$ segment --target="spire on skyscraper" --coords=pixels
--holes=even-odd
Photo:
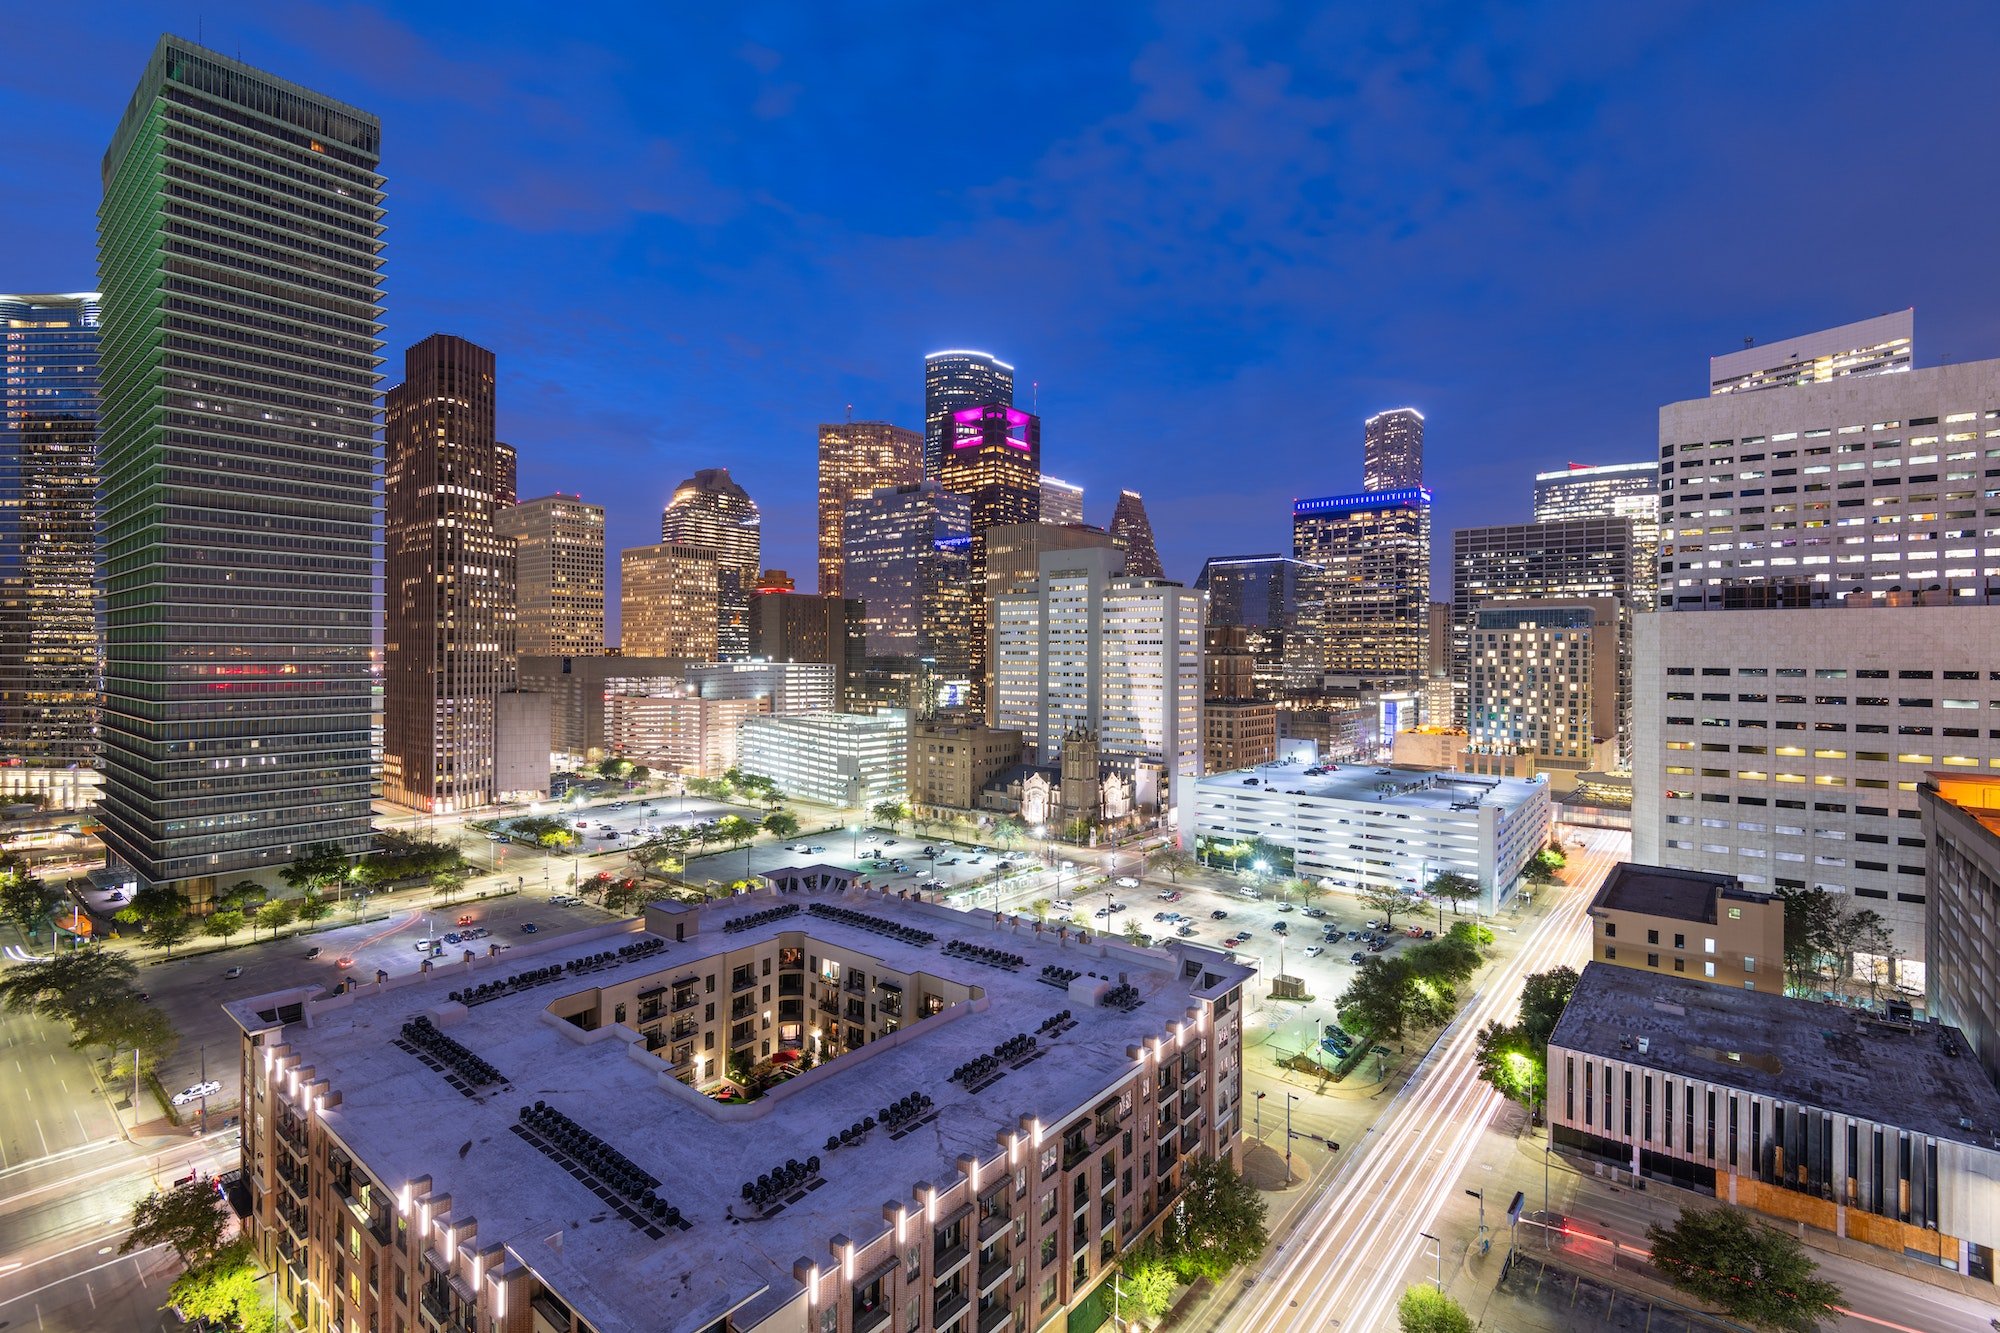
[[[1157,551],[1153,532],[1141,496],[1136,492],[1121,489],[1109,530],[1114,545],[1126,554],[1126,574],[1143,577],[1165,578]]]

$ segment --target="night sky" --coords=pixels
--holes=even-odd
[[[1359,489],[1362,418],[1407,403],[1426,412],[1441,561],[1453,526],[1527,519],[1534,470],[1652,456],[1660,403],[1705,393],[1707,355],[1914,304],[1919,365],[2000,355],[1993,281],[2000,6],[1971,4],[1107,5],[279,4],[202,0],[195,4],[14,4],[0,18],[0,291],[92,288],[99,159],[161,26],[381,115],[388,182],[388,383],[409,342],[443,329],[499,352],[502,436],[520,447],[523,496],[570,490],[608,507],[611,547],[657,540],[659,505],[698,466],[728,466],[764,508],[766,562],[813,582],[815,424],[846,413],[922,427],[922,354],[942,347],[982,347],[1016,364],[1023,407],[1038,390],[1046,471],[1086,486],[1087,518],[1105,524],[1119,486],[1144,492],[1169,576],[1191,581],[1205,555],[1288,550],[1291,498]]]

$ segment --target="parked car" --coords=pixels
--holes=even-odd
[[[1112,908],[1107,906],[1098,909],[1092,914],[1098,918],[1109,918],[1112,914]]]
[[[1324,953],[1324,947],[1317,945],[1307,946],[1304,952],[1307,957],[1317,957]]]
[[[1352,964],[1359,965],[1365,961],[1365,954],[1361,952],[1357,951],[1351,954],[1348,961]]]
[[[1314,918],[1324,918],[1327,914],[1326,910],[1321,908],[1309,906],[1302,909],[1306,916]]]
[[[182,1106],[209,1096],[218,1094],[222,1089],[219,1081],[210,1080],[189,1087],[175,1094],[171,1100],[175,1106]]]
[[[518,928],[522,933],[533,934],[538,932],[538,928],[533,922],[525,922]]]
[[[1287,902],[1283,902],[1278,905],[1277,910],[1281,913],[1290,913],[1296,910],[1294,904]]]
[[[1223,909],[1214,909],[1209,913],[1210,919],[1217,920],[1226,919],[1229,913]]]
[[[354,961],[351,956],[341,956],[335,960],[335,965],[337,969],[344,971],[352,967]]]
[[[1436,933],[1434,929],[1424,929],[1421,933],[1421,938],[1427,940],[1436,938]]]
[[[1137,888],[1140,882],[1134,877],[1126,876],[1115,879],[1115,884],[1119,887],[1128,889]]]
[[[1176,935],[1184,938],[1192,936],[1195,932],[1194,928],[1191,924],[1183,923],[1176,928]]]
[[[1109,904],[1110,908],[1113,912],[1123,912],[1127,910],[1127,904],[1121,902],[1115,901]]]
[[[427,937],[413,942],[413,947],[417,952],[428,953],[436,947],[437,942]]]
[[[1183,895],[1179,890],[1173,890],[1164,895],[1163,900],[1169,902],[1177,902],[1181,900]]]
[[[1056,910],[1065,912],[1073,910],[1075,906],[1073,900],[1067,899],[1056,899],[1052,905]]]
[[[243,974],[243,968],[240,966],[232,966],[223,972],[223,978],[227,980],[232,980],[240,978]]]
[[[1281,935],[1288,935],[1288,924],[1281,920],[1273,924],[1272,929],[1274,933]]]

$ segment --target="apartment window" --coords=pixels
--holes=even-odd
[[[1650,952],[1647,956],[1647,965],[1650,969],[1659,967],[1659,954]]]

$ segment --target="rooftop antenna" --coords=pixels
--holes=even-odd
[[[1038,395],[1039,385],[1038,381],[1031,381],[1031,411],[1038,413]]]
[[[846,407],[846,417],[848,424],[852,423],[853,404],[849,403]]]
[[[1743,340],[1745,348],[1748,348],[1754,346],[1754,337],[1746,337]]]

